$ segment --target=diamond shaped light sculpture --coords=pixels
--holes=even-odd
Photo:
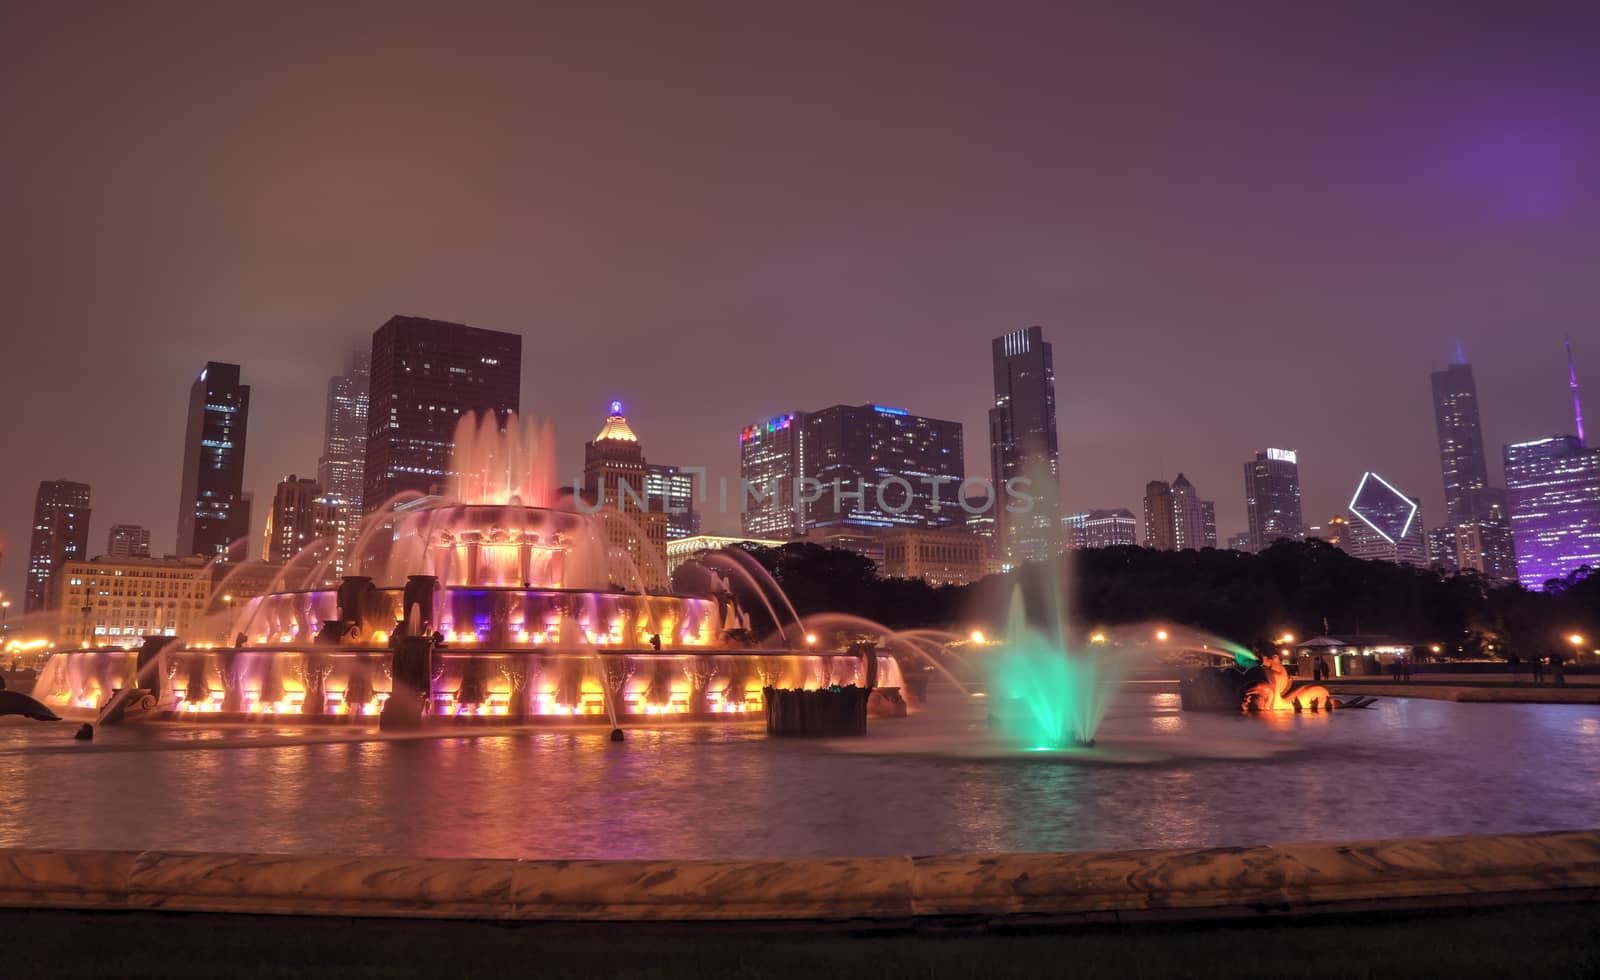
[[[1349,506],[1350,512],[1390,543],[1402,540],[1409,534],[1418,511],[1418,505],[1377,473],[1368,471],[1362,477]]]

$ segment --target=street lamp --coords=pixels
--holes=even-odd
[[[1159,629],[1155,634],[1157,641],[1165,642],[1169,637],[1168,631],[1164,629]]]
[[[975,629],[971,631],[969,639],[974,644],[981,645],[985,643],[985,635],[981,630]]]
[[[814,646],[817,642],[817,636],[813,633],[807,633],[805,636],[805,643],[809,646]]]
[[[1568,636],[1568,641],[1572,644],[1574,648],[1581,648],[1584,643],[1584,637],[1580,634],[1574,633]]]

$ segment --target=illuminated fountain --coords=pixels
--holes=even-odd
[[[752,647],[749,621],[726,577],[709,568],[697,594],[650,593],[620,550],[608,546],[601,520],[553,497],[553,440],[549,427],[524,426],[513,414],[504,424],[465,416],[458,426],[450,485],[442,496],[391,502],[369,517],[346,556],[350,574],[334,589],[312,587],[327,561],[290,562],[304,570],[300,586],[249,599],[225,625],[230,644],[151,638],[141,650],[99,649],[58,653],[49,660],[34,690],[41,702],[68,717],[99,721],[135,717],[206,720],[340,720],[396,715],[402,699],[413,715],[464,721],[607,721],[761,717],[763,687],[810,689],[820,685],[865,684],[873,666],[886,687],[900,682],[893,658],[841,657],[801,646]],[[389,705],[398,688],[413,693]]]
[[[1126,659],[1093,647],[1077,648],[1071,643],[1062,603],[1046,603],[1044,622],[1031,624],[1025,613],[1022,588],[1013,591],[1000,650],[988,655],[992,724],[1020,747],[1037,751],[1094,746],[1095,735],[1126,669]]]

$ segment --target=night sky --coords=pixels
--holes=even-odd
[[[1045,5],[823,4],[484,5],[294,4],[10,3],[0,7],[0,300],[4,300],[0,588],[19,595],[36,482],[61,477],[93,484],[92,554],[114,521],[151,526],[157,553],[172,548],[187,387],[207,359],[239,362],[254,389],[247,461],[258,529],[277,479],[316,469],[327,376],[392,313],[424,315],[524,334],[524,409],[555,421],[568,474],[618,397],[652,461],[706,466],[735,477],[739,427],[783,411],[871,401],[965,422],[968,472],[986,476],[991,337],[1037,322],[1055,346],[1065,501],[1069,507],[1138,507],[1145,481],[1184,471],[1217,506],[1222,536],[1244,528],[1241,462],[1266,444],[1299,449],[1309,524],[1340,510],[1367,467],[1422,498],[1430,527],[1443,512],[1427,376],[1462,342],[1477,374],[1496,480],[1500,443],[1571,430],[1561,338],[1571,333],[1600,429],[1600,86],[1598,26],[1567,9],[1312,5]]]

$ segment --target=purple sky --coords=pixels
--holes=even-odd
[[[573,470],[612,397],[622,398],[650,459],[735,472],[738,428],[781,411],[871,400],[966,423],[968,471],[986,473],[990,337],[1037,322],[1055,345],[1065,498],[1070,507],[1137,506],[1145,480],[1184,471],[1217,506],[1223,536],[1243,528],[1241,460],[1268,443],[1300,450],[1308,522],[1340,509],[1367,467],[1422,498],[1430,526],[1442,509],[1427,378],[1461,338],[1477,372],[1490,446],[1571,429],[1560,338],[1569,332],[1600,407],[1597,24],[1507,5],[1317,9],[1303,5],[1024,5],[836,4],[466,5],[339,4],[13,3],[0,7],[0,297],[4,298],[0,588],[20,591],[33,493],[40,478],[86,479],[94,488],[93,552],[112,522],[146,523],[162,551],[173,543],[186,387],[206,359],[239,361],[254,391],[247,471],[260,508],[282,474],[315,470],[327,376],[393,312],[440,317],[524,334],[524,408],[557,424],[564,472]]]

